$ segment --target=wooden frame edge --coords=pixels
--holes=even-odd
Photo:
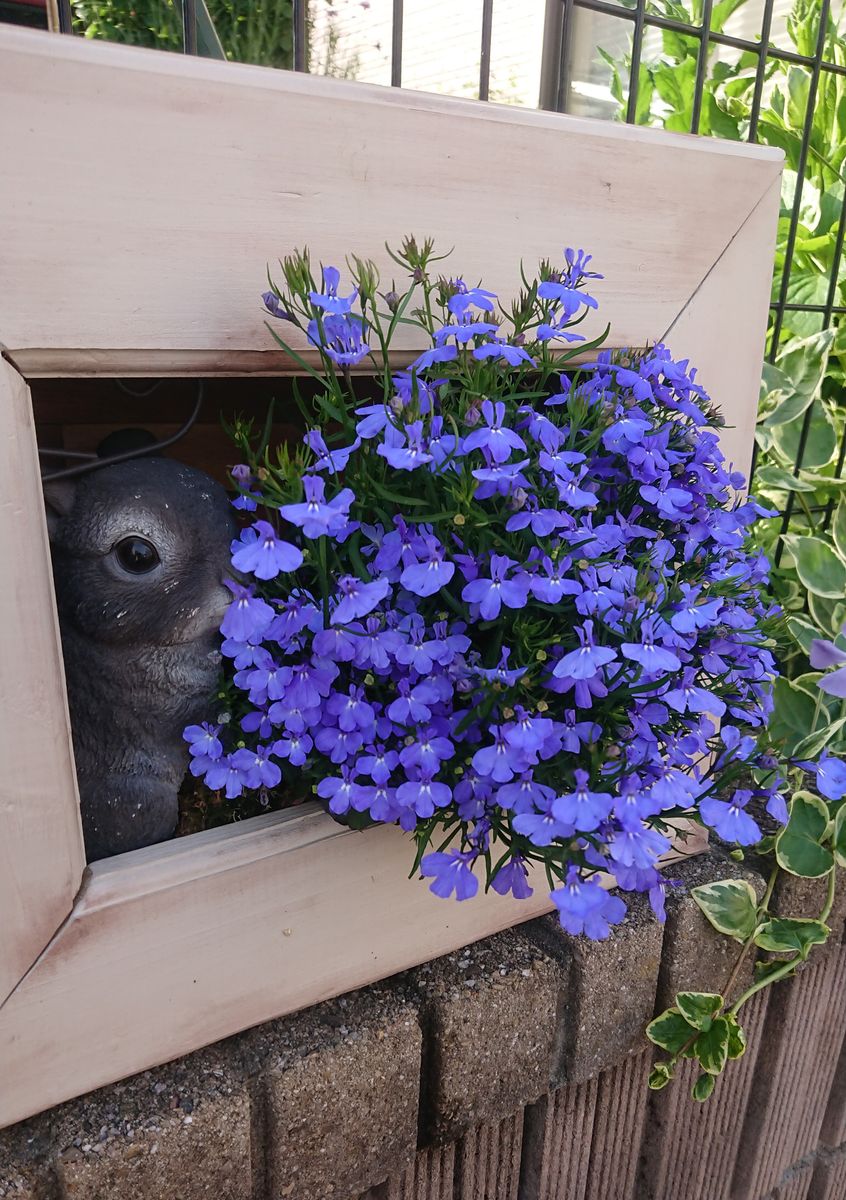
[[[515,902],[492,895],[463,905],[445,905],[406,879],[408,847],[396,829],[382,827],[358,836],[340,828],[311,806],[125,856],[84,869],[55,609],[50,592],[43,594],[37,623],[46,638],[37,699],[47,705],[53,737],[62,750],[40,792],[54,825],[47,874],[29,850],[28,903],[44,915],[26,928],[20,900],[13,909],[9,884],[0,871],[0,914],[15,911],[26,951],[14,958],[0,1011],[0,1127],[81,1092],[186,1052],[245,1027],[400,970],[548,910],[548,901]],[[743,458],[750,446],[767,310],[780,163],[772,153],[754,153],[761,179],[761,193],[742,217],[707,272],[692,290],[664,334],[677,357],[698,358],[705,387],[739,413],[735,458]],[[37,499],[38,483],[31,411],[18,435],[11,478],[19,480],[29,510]],[[268,361],[264,350],[194,352],[193,373],[235,374]],[[37,540],[18,538],[35,578],[49,581],[49,551],[42,517]],[[13,629],[22,647],[33,616],[25,595],[15,594]],[[110,349],[101,359],[91,350],[90,373],[114,373],[133,361]],[[46,374],[67,372],[69,357],[61,348],[32,366]],[[144,1022],[162,999],[169,1015],[153,1037]],[[35,742],[23,738],[16,751],[24,784]],[[317,912],[322,914],[320,953],[306,933]],[[413,102],[426,110],[458,103],[428,97]],[[256,987],[245,973],[258,962],[268,971]],[[197,1001],[215,988],[221,1002],[204,1011]],[[144,51],[130,51],[134,66],[152,63]],[[358,897],[351,935],[347,895]],[[10,704],[11,685],[0,676],[0,695]],[[0,509],[0,531],[15,529],[7,514]],[[18,407],[27,381],[17,371]],[[412,950],[406,943],[412,927],[420,934]],[[713,154],[724,145],[700,143],[705,153]],[[15,356],[26,375],[26,352]],[[319,88],[333,90],[336,81],[321,81]],[[60,901],[42,902],[44,889]],[[174,928],[174,907],[184,924]],[[593,124],[589,132],[611,136]],[[519,119],[506,109],[505,122]]]

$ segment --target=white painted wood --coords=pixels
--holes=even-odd
[[[82,877],[84,862],[63,675],[29,390],[23,378],[0,357],[0,544],[4,561],[0,591],[0,823],[0,1003],[9,993],[69,914]]]
[[[172,371],[225,370],[261,355],[264,372],[281,369],[258,297],[265,286],[265,265],[307,242],[316,257],[341,265],[349,252],[375,256],[387,281],[396,272],[382,247],[412,233],[458,249],[445,268],[485,282],[507,301],[519,285],[520,259],[532,270],[541,256],[559,260],[565,244],[589,248],[607,279],[595,287],[602,309],[588,329],[596,333],[610,320],[617,345],[640,345],[663,334],[780,170],[780,151],[567,117],[72,39],[0,27],[0,109],[27,115],[0,125],[0,279],[0,328],[10,355],[24,375],[110,372],[117,352],[123,374]],[[422,349],[405,328],[409,349]]]
[[[688,357],[698,368],[698,378],[722,412],[728,425],[720,435],[721,449],[737,469],[748,475],[751,463],[772,276],[766,265],[772,263],[781,184],[776,178],[668,330],[665,337],[676,358]]]
[[[534,874],[535,896],[524,902],[490,893],[462,903],[434,898],[424,881],[407,879],[414,843],[395,827],[382,826],[358,834],[340,827],[312,803],[302,807],[93,864],[73,914],[35,967],[0,1011],[0,1125],[221,1038],[236,1031],[387,976],[551,909],[543,872]],[[684,857],[704,848],[700,830],[683,846]]]

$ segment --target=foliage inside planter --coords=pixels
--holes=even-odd
[[[271,446],[267,433],[238,420],[232,431],[243,460],[233,471],[238,506],[252,522],[232,545],[232,604],[223,621],[226,720],[187,728],[194,777],[228,798],[277,790],[285,780],[313,790],[337,818],[353,824],[396,822],[416,840],[413,864],[439,896],[472,897],[480,886],[528,896],[527,864],[541,866],[565,930],[603,939],[626,914],[625,902],[600,884],[603,871],[622,889],[645,892],[661,919],[668,885],[657,866],[677,817],[693,818],[738,847],[755,846],[781,870],[834,880],[834,861],[844,850],[839,810],[846,787],[846,765],[808,744],[801,759],[781,760],[769,732],[780,612],[767,593],[768,564],[748,532],[772,511],[741,495],[745,480],[726,468],[717,442],[720,415],[690,366],[659,345],[644,351],[601,351],[578,332],[602,285],[588,254],[567,250],[560,264],[542,263],[507,313],[484,287],[441,275],[432,245],[408,239],[393,257],[402,278],[383,289],[373,263],[353,258],[348,292],[334,267],[313,270],[306,251],[283,260],[282,277],[264,296],[273,336],[318,385],[308,398],[297,392],[307,430],[300,446]],[[743,1049],[742,1032],[724,991],[708,996],[683,995],[649,1032],[672,1056],[653,1076],[654,1087],[669,1080],[677,1057],[695,1055],[704,1069],[695,1094],[704,1099],[717,1072]],[[707,917],[743,947],[793,952],[760,979],[761,986],[790,972],[825,935],[828,910],[804,922],[786,922],[767,912],[776,874],[760,907],[731,881],[696,896]],[[391,362],[393,339],[404,323],[424,331],[431,347],[401,370]],[[368,360],[381,388],[366,404],[357,396],[349,369]],[[296,326],[322,361],[315,371],[280,332]],[[764,812],[778,833],[764,837],[757,815]]]

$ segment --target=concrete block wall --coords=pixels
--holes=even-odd
[[[846,956],[840,928],[830,951],[744,1011],[751,1047],[718,1083],[713,1100],[702,1107],[690,1099],[687,1076],[656,1095],[645,1088],[652,1057],[642,1028],[679,988],[717,988],[728,973],[731,948],[709,928],[688,894],[697,883],[741,872],[762,888],[756,874],[714,854],[680,865],[664,928],[639,903],[605,943],[595,945],[565,936],[553,918],[542,918],[377,985],[249,1031],[185,1058],[93,1093],[0,1133],[0,1197],[18,1200],[420,1200],[846,1200]]]

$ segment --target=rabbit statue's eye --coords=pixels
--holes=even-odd
[[[131,536],[119,541],[113,549],[118,562],[123,569],[129,573],[138,575],[147,573],[154,569],[160,562],[159,554],[153,544],[143,538],[136,536]]]

